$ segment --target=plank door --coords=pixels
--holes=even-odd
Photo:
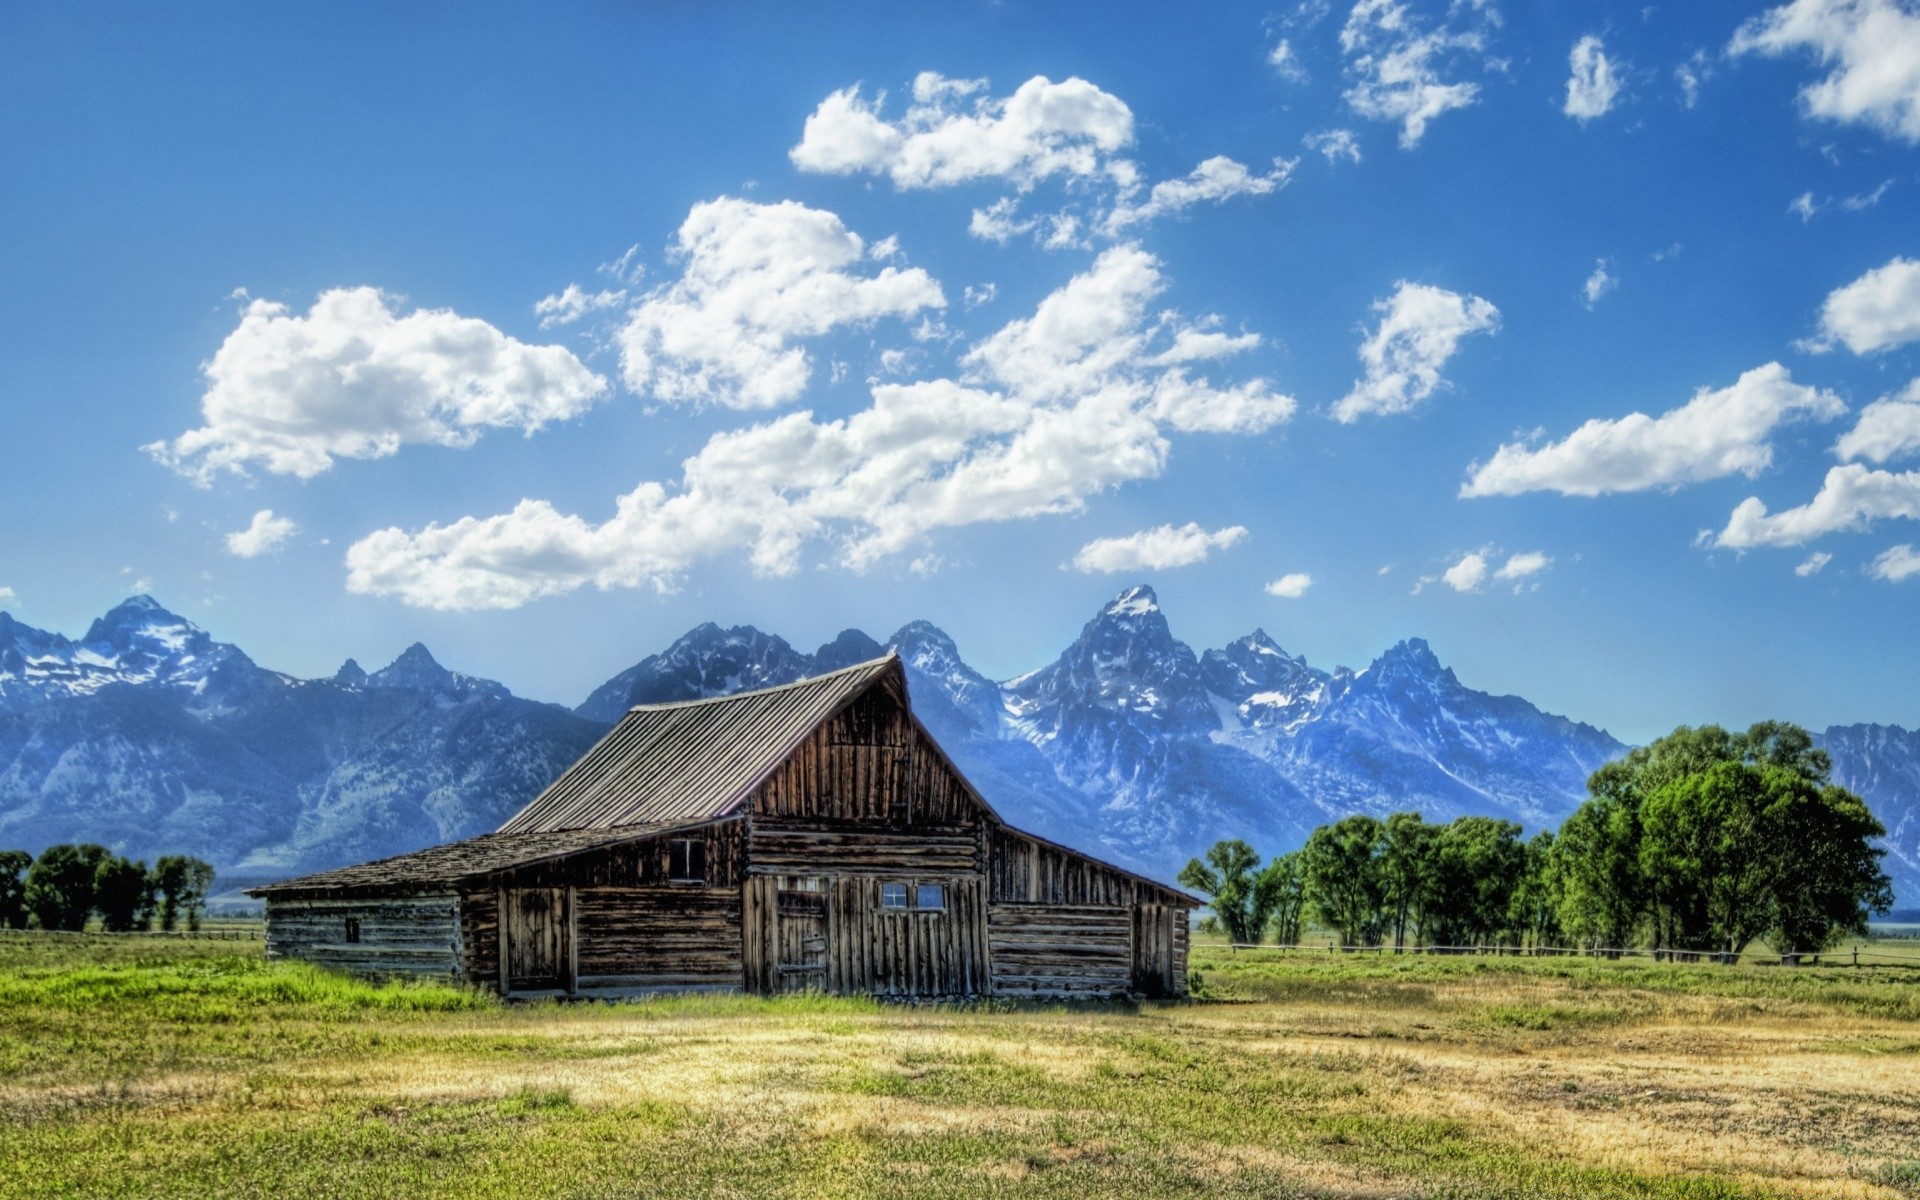
[[[824,880],[818,877],[784,876],[780,878],[776,901],[776,918],[774,990],[782,992],[821,991],[826,989],[827,920],[824,899]]]
[[[571,990],[569,919],[564,888],[523,888],[505,890],[502,923],[506,945],[506,982],[508,991]]]
[[[1174,971],[1174,923],[1177,911],[1173,906],[1157,904],[1136,904],[1133,913],[1133,990],[1150,997],[1165,997],[1176,994]]]

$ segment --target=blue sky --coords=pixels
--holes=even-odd
[[[1122,585],[1153,582],[1178,634],[1200,649],[1259,627],[1320,665],[1361,665],[1400,637],[1425,636],[1466,681],[1646,739],[1684,720],[1918,723],[1920,512],[1920,7],[1907,0],[1638,5],[1349,0],[1272,6],[876,6],[196,7],[190,19],[140,6],[9,5],[0,22],[0,393],[6,414],[0,608],[71,634],[129,590],[145,590],[276,668],[311,676],[424,639],[446,663],[566,704],[700,620],[755,623],[807,648],[843,629],[935,620],[979,668],[1005,677],[1043,663]]]

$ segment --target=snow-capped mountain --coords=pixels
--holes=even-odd
[[[302,680],[268,670],[143,596],[117,606],[76,641],[0,617],[0,847],[87,838],[129,853],[195,852],[242,876],[263,877],[394,853],[492,829],[567,766],[631,705],[707,697],[788,682],[894,651],[901,656],[921,719],[986,797],[1010,821],[1165,877],[1218,838],[1241,836],[1269,855],[1298,845],[1313,826],[1349,813],[1418,809],[1435,821],[1475,812],[1550,828],[1583,800],[1587,775],[1626,748],[1602,730],[1468,687],[1418,638],[1399,643],[1361,670],[1315,668],[1260,630],[1201,654],[1176,638],[1151,588],[1131,587],[1101,609],[1054,662],[1002,683],[975,671],[943,630],[919,620],[881,641],[854,629],[809,653],[757,628],[702,625],[598,687],[574,712],[517,698],[499,683],[444,669],[421,644],[371,674],[350,659],[330,679]],[[1920,734],[1883,725],[1826,730],[1837,781],[1864,796],[1889,828],[1887,867],[1907,905],[1920,895]]]

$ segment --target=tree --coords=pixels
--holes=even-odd
[[[1622,794],[1601,794],[1597,793],[1564,821],[1553,845],[1553,872],[1559,883],[1558,920],[1568,936],[1588,947],[1622,948],[1630,943],[1645,900],[1639,854],[1640,830],[1638,800]]]
[[[1260,873],[1255,888],[1264,891],[1270,913],[1269,922],[1276,941],[1283,945],[1297,945],[1300,939],[1305,897],[1304,881],[1300,851],[1275,857]]]
[[[1378,944],[1383,929],[1382,886],[1376,852],[1384,827],[1374,818],[1358,815],[1315,829],[1300,853],[1307,900],[1325,923],[1337,932],[1343,944],[1351,946]]]
[[[1505,928],[1511,896],[1525,868],[1526,849],[1520,838],[1522,827],[1513,822],[1478,816],[1463,816],[1439,830],[1433,842],[1429,883],[1429,903],[1433,910],[1435,929],[1444,943],[1477,945],[1495,941]]]
[[[1871,843],[1886,832],[1859,796],[1833,785],[1816,789],[1806,784],[1775,792],[1767,814],[1777,855],[1771,873],[1774,902],[1773,922],[1767,937],[1783,955],[1824,950],[1845,934],[1865,935],[1868,912],[1886,914],[1893,900],[1889,879],[1879,864],[1885,852]]]
[[[1396,812],[1389,815],[1383,824],[1380,838],[1378,867],[1382,901],[1387,919],[1391,926],[1395,951],[1405,948],[1410,925],[1421,913],[1430,880],[1433,848],[1438,829],[1425,823],[1420,813]]]
[[[42,929],[82,931],[94,906],[94,883],[99,864],[110,854],[103,846],[88,844],[60,844],[48,847],[35,861],[26,876],[25,903]]]
[[[1507,928],[1516,944],[1538,947],[1556,945],[1561,937],[1559,918],[1562,891],[1555,848],[1555,834],[1543,830],[1526,843],[1524,870],[1509,900]]]
[[[191,930],[199,930],[201,916],[215,873],[211,865],[197,858],[178,855],[168,855],[157,858],[152,875],[152,885],[158,897],[158,910],[162,930],[174,931],[180,916],[184,911]]]
[[[28,918],[23,873],[31,866],[34,857],[27,852],[19,850],[0,851],[0,927],[18,930],[26,928]]]
[[[115,855],[110,855],[99,862],[94,879],[94,907],[100,912],[103,930],[110,932],[126,932],[150,927],[153,907],[153,889],[145,863],[134,861]]]
[[[1207,851],[1205,862],[1193,858],[1179,873],[1178,882],[1208,896],[1212,908],[1234,944],[1254,944],[1261,939],[1270,913],[1271,895],[1263,896],[1255,871],[1259,863],[1259,855],[1243,840],[1225,840],[1217,843]]]
[[[1704,929],[1687,921],[1668,932],[1669,945],[1697,945],[1703,938],[1726,954],[1736,955],[1773,922],[1771,872],[1776,856],[1766,813],[1776,790],[1808,785],[1800,776],[1784,768],[1729,761],[1714,764],[1701,773],[1686,775],[1665,784],[1647,800],[1644,811],[1643,869],[1648,877],[1672,881],[1699,897]]]

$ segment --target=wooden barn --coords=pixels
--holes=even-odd
[[[463,979],[510,996],[601,996],[701,989],[859,993],[899,998],[1180,996],[1186,992],[1189,913],[1199,899],[1005,824],[913,716],[900,660],[891,656],[791,685],[697,702],[635,707],[590,752],[493,834],[251,890],[266,901],[267,952],[360,971]]]

